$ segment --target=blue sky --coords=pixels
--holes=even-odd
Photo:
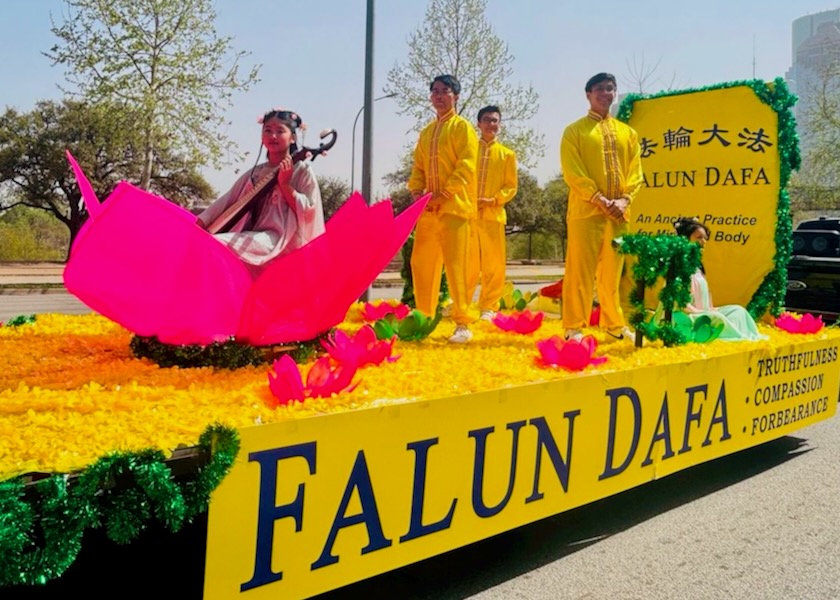
[[[579,0],[488,0],[487,18],[515,58],[513,83],[532,84],[540,96],[540,110],[530,125],[545,135],[545,155],[531,172],[543,183],[559,171],[558,145],[564,126],[584,113],[587,107],[582,84],[594,72],[611,71],[619,78],[619,92],[628,90],[633,62],[659,65],[651,93],[663,87],[687,88],[756,77],[769,80],[784,75],[791,63],[791,26],[794,18],[839,7],[824,0],[707,0],[692,3],[669,0],[602,0],[598,3]],[[313,163],[317,174],[351,179],[351,126],[364,98],[365,0],[316,0],[306,3],[283,0],[216,0],[219,33],[233,36],[235,49],[252,52],[249,60],[263,64],[260,83],[246,94],[238,94],[225,116],[233,123],[228,133],[243,151],[256,152],[260,133],[255,118],[274,105],[295,108],[310,126],[307,144],[315,142],[319,131],[329,126],[338,130],[340,139],[330,155]],[[62,71],[41,54],[57,41],[50,31],[50,14],[60,22],[63,0],[4,0],[0,25],[0,105],[29,111],[38,99],[61,98]],[[423,0],[377,0],[375,17],[375,88],[379,96],[389,69],[406,58],[408,34],[422,23],[427,3]],[[396,115],[396,103],[388,98],[374,104],[374,194],[384,195],[381,177],[398,166],[398,156],[415,141],[411,120]],[[206,170],[205,177],[221,193],[233,182],[236,163],[219,170]],[[362,118],[356,130],[356,186],[360,185]]]

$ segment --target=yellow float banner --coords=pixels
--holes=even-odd
[[[672,224],[679,217],[696,217],[712,231],[703,258],[707,277],[716,305],[748,304],[767,274],[775,268],[777,214],[780,188],[780,163],[777,114],[772,107],[761,101],[751,87],[745,85],[718,89],[675,94],[638,100],[633,103],[629,124],[640,133],[644,186],[634,203],[630,228],[633,233],[675,233]]]
[[[760,344],[743,344],[753,349],[716,358],[619,372],[602,371],[573,378],[435,400],[389,404],[378,407],[242,429],[240,458],[213,496],[209,516],[204,597],[211,600],[305,598],[439,554],[594,501],[695,465],[780,437],[835,414],[840,388],[837,336],[770,349]]]

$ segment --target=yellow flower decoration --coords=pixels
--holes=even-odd
[[[97,314],[81,316],[39,315],[35,323],[14,327],[0,327],[0,440],[0,480],[31,471],[66,472],[82,469],[109,452],[156,447],[167,453],[182,445],[193,446],[209,424],[216,422],[237,428],[418,399],[424,400],[497,389],[501,387],[580,376],[565,371],[541,369],[535,362],[536,352],[533,336],[512,336],[483,321],[473,326],[474,338],[467,347],[448,343],[449,327],[439,327],[421,342],[407,342],[400,345],[401,360],[365,370],[365,376],[352,392],[271,409],[266,366],[229,370],[162,368],[145,359],[133,358],[129,349],[131,333]],[[792,335],[761,323],[758,328],[769,339],[759,342],[722,342],[665,349],[659,341],[637,349],[630,343],[600,344],[605,341],[599,330],[592,333],[599,343],[598,354],[609,354],[609,361],[593,369],[613,371],[679,362],[699,357],[711,357],[741,352],[745,343],[768,348],[789,344]],[[547,337],[564,334],[561,320],[545,317],[539,335]],[[349,318],[339,328],[352,334],[363,325]],[[828,328],[815,335],[840,340],[840,329]],[[350,317],[361,307],[351,307]]]

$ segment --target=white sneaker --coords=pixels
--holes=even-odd
[[[458,325],[455,330],[455,331],[448,341],[452,343],[465,343],[471,340],[473,336],[472,332],[464,325]]]
[[[583,332],[579,329],[566,329],[565,334],[565,340],[567,341],[572,340],[577,341],[581,341],[583,337]]]
[[[628,340],[634,343],[636,338],[636,334],[631,328],[624,326],[619,332],[615,333],[607,331],[606,339],[615,341]]]
[[[486,321],[491,321],[495,318],[496,314],[497,313],[491,310],[483,310],[480,315],[480,319]]]

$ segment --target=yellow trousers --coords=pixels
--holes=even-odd
[[[506,248],[505,227],[502,222],[479,219],[472,222],[473,230],[467,281],[468,286],[468,299],[472,300],[479,282],[481,286],[478,305],[480,311],[497,311],[504,288],[506,272]]]
[[[562,318],[565,329],[581,329],[588,324],[593,304],[593,292],[597,291],[600,307],[600,326],[610,331],[618,330],[626,324],[619,296],[619,286],[624,258],[612,247],[612,240],[627,232],[627,225],[623,222],[617,222],[602,215],[567,221],[567,236],[568,242],[562,298]]]
[[[469,313],[469,300],[467,296],[467,270],[470,242],[470,224],[467,219],[446,213],[439,213],[427,210],[419,217],[415,230],[415,236],[411,258],[411,264],[414,292],[417,309],[426,315],[432,316],[436,313],[439,297],[442,268],[445,268],[452,304],[451,318],[459,325],[466,325],[473,321]]]

